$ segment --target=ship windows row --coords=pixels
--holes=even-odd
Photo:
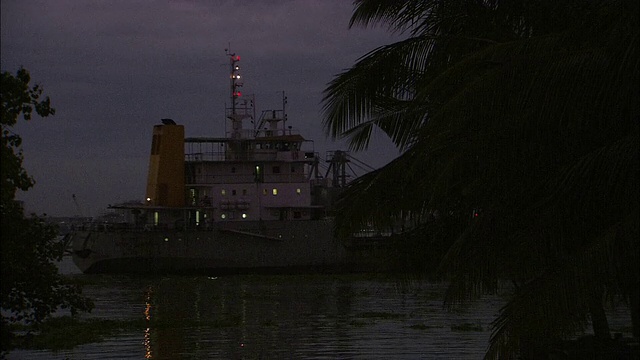
[[[274,196],[278,195],[278,189],[276,188],[272,188],[270,193]],[[295,192],[297,195],[301,195],[302,191],[301,188],[297,188],[296,187]],[[227,195],[227,190],[225,189],[221,189],[221,193],[222,197]],[[231,193],[232,197],[237,195],[237,190],[232,188]],[[264,188],[262,192],[264,196],[269,194],[269,190],[265,188]],[[247,195],[247,191],[246,189],[242,189],[242,195]]]
[[[248,214],[243,212],[240,215],[232,211],[230,212],[224,212],[220,214],[220,219],[225,220],[229,220],[236,219],[238,215],[241,219],[248,219]],[[308,212],[304,211],[292,211],[290,215],[293,219],[300,219],[308,216]],[[282,210],[273,210],[270,215],[275,218],[279,218],[283,221],[285,214]]]
[[[231,191],[231,195],[233,196],[237,195],[237,191],[236,189],[232,189]],[[225,196],[227,193],[226,189],[221,189],[221,195]],[[246,189],[242,189],[242,195],[247,195],[247,191]]]
[[[275,174],[280,174],[281,172],[281,166],[277,165],[276,165],[272,167],[272,173]],[[262,166],[260,165],[256,165],[255,168],[255,174],[258,175],[262,172]],[[291,165],[290,170],[291,173],[295,173],[297,168],[295,165]],[[231,173],[235,174],[237,170],[235,166],[231,168]]]

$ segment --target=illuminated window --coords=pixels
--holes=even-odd
[[[246,219],[247,218],[247,214],[245,213],[243,213],[242,216],[243,219]]]
[[[275,197],[278,193],[278,192],[277,188],[273,188],[272,191],[272,193]]]
[[[221,218],[224,219],[226,219],[226,214],[222,213],[224,214],[221,214]]]
[[[256,182],[263,182],[264,180],[264,176],[262,168],[262,165],[255,165],[254,177]]]
[[[221,190],[221,194],[222,196],[226,195],[226,190],[224,189]]]
[[[299,188],[296,189],[296,194],[299,195],[301,194],[301,189]]]

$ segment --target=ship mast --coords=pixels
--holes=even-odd
[[[237,139],[242,137],[242,119],[247,116],[246,111],[245,114],[238,114],[238,98],[242,95],[238,88],[244,85],[240,81],[240,68],[238,64],[240,60],[240,56],[230,52],[230,49],[225,49],[226,53],[229,57],[230,61],[230,85],[231,111],[227,116],[232,122],[231,138]]]

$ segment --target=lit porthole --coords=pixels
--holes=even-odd
[[[275,197],[278,193],[278,190],[275,188],[272,189],[272,193]]]
[[[226,195],[226,190],[225,189],[221,189],[221,195],[224,195],[222,196]]]
[[[221,214],[221,218],[224,219],[226,219],[226,214]]]
[[[247,218],[247,214],[245,213],[243,213],[242,216],[243,219],[246,219]]]
[[[296,194],[299,195],[301,194],[301,189],[299,188],[296,189]]]

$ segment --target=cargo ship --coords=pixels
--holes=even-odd
[[[281,109],[256,112],[252,97],[241,97],[240,56],[227,51],[230,65],[230,103],[225,106],[225,133],[223,137],[185,137],[184,126],[171,119],[162,119],[153,128],[145,200],[110,206],[109,218],[76,226],[69,236],[74,264],[85,273],[183,273],[335,271],[357,271],[375,264],[373,250],[378,246],[353,246],[353,241],[338,240],[333,235],[332,203],[346,183],[345,166],[349,160],[348,152],[330,151],[322,160],[312,143],[288,124],[286,109],[287,99],[283,92]],[[358,244],[377,244],[382,234],[367,229],[353,235]]]

